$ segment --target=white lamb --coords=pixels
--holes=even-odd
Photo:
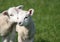
[[[16,10],[16,8],[21,8],[22,6],[19,7],[18,5],[17,7],[13,7],[8,9],[8,10],[1,13],[0,15],[0,36],[2,36],[2,42],[14,42],[14,39],[16,34],[15,34],[15,28],[16,28],[15,26],[17,25],[15,24],[17,20],[17,15],[18,14]],[[10,33],[11,33],[11,34]],[[10,34],[10,35],[9,35]]]
[[[18,19],[16,27],[16,31],[18,32],[18,42],[34,42],[35,29],[34,23],[31,16],[33,15],[34,11],[34,9],[29,9],[29,11],[21,10],[20,11],[18,15]]]
[[[14,27],[15,23],[11,21],[10,23],[9,18],[9,17],[7,12],[5,10],[4,12],[0,14],[0,36],[2,36],[2,42],[8,42],[7,39],[8,41],[8,36],[11,31],[12,33],[12,29],[14,31],[13,29],[15,26]]]

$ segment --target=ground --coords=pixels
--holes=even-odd
[[[33,17],[32,15],[36,28],[36,32],[34,41],[37,42],[60,42],[60,0],[0,0],[0,12],[1,12],[9,8],[9,7],[21,5],[24,5],[24,9],[27,10],[31,8],[33,8],[35,11]],[[15,41],[17,42],[17,40]],[[1,37],[0,39],[1,40]],[[0,41],[0,42],[1,42],[2,41]]]

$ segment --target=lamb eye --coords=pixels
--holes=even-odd
[[[10,16],[14,16],[12,13]]]
[[[24,19],[28,18],[29,17],[25,17]]]
[[[24,18],[29,18],[27,17],[26,17]]]

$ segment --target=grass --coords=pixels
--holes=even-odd
[[[24,5],[24,9],[27,10],[31,8],[32,8],[36,11],[35,12],[33,16],[33,19],[35,23],[36,29],[36,31],[35,40],[33,41],[38,42],[60,42],[60,0],[0,0],[0,12],[1,12],[9,8],[9,7],[21,5],[21,4]],[[1,42],[1,41],[0,40],[0,42]]]

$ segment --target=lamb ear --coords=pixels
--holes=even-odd
[[[32,16],[34,12],[34,9],[29,9],[28,13],[29,11],[29,15],[31,15]]]
[[[22,5],[20,5],[15,8],[22,9],[23,9],[24,6]]]
[[[3,11],[2,14],[4,15],[8,15],[7,9],[6,11]]]

